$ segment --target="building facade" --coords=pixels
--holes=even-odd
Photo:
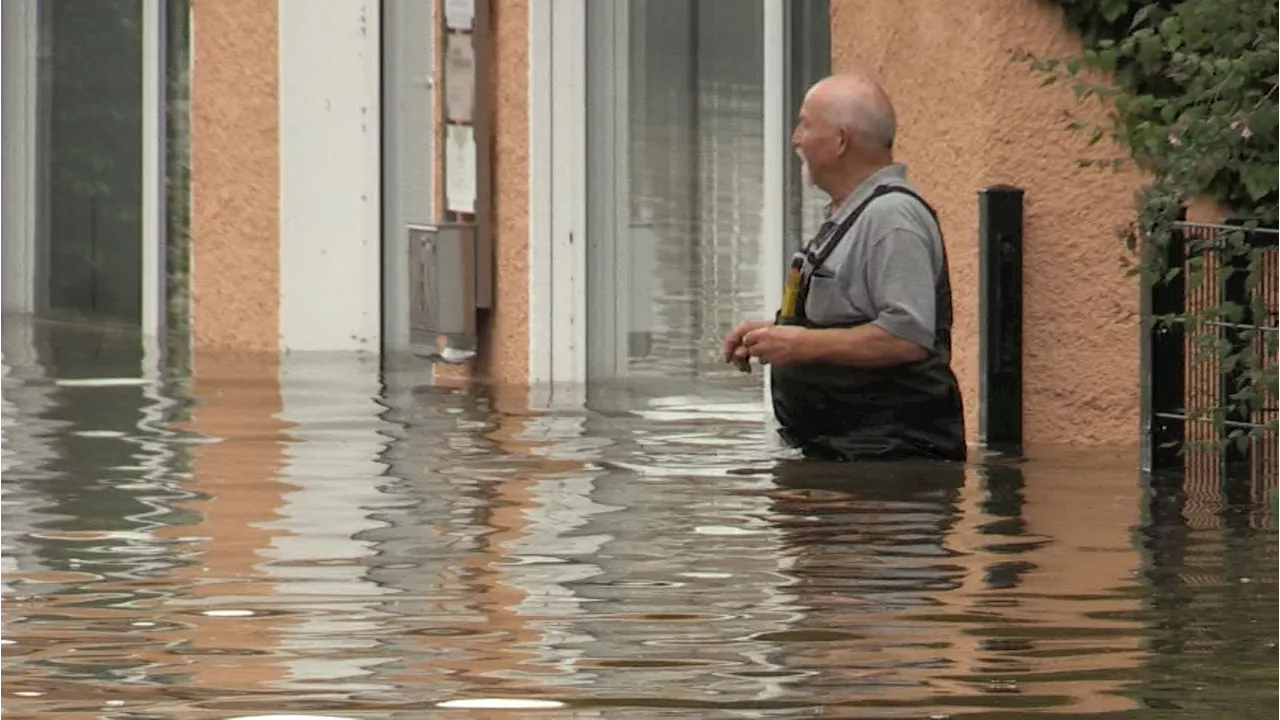
[[[1118,230],[1132,215],[1140,176],[1079,168],[1078,159],[1111,154],[1062,129],[1064,112],[1087,113],[1066,87],[1044,86],[1014,51],[1060,56],[1080,49],[1053,1],[897,2],[890,0],[490,0],[486,3],[414,0],[115,0],[93,4],[96,18],[54,0],[4,1],[4,299],[6,312],[73,316],[135,327],[158,348],[176,336],[196,354],[245,353],[269,362],[307,352],[362,352],[390,362],[423,363],[414,329],[426,302],[414,288],[477,272],[492,291],[448,342],[476,353],[462,364],[432,363],[437,379],[481,378],[575,402],[587,383],[747,382],[717,360],[720,338],[741,318],[772,314],[788,256],[816,226],[823,199],[802,186],[787,136],[804,89],[826,73],[859,67],[881,75],[899,114],[898,155],[942,217],[956,293],[955,366],[965,392],[970,433],[978,432],[978,191],[997,184],[1025,190],[1024,423],[1028,443],[1136,444],[1138,431],[1138,286],[1126,273]],[[457,223],[477,229],[477,257],[430,256],[427,276],[409,230]]]

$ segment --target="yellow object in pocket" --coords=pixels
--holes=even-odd
[[[780,311],[780,315],[784,318],[792,318],[796,316],[798,309],[798,299],[802,281],[803,257],[798,255],[792,261],[784,287]]]

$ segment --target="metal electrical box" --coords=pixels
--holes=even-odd
[[[477,285],[478,269],[476,228],[473,224],[408,225],[410,310],[410,350],[419,356],[436,357],[452,362],[462,361],[474,354],[478,303]]]

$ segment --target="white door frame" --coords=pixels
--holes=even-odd
[[[626,91],[628,2],[615,2],[594,31],[612,30],[611,58],[588,58],[586,0],[538,0],[529,6],[529,380],[535,388],[582,386],[587,380],[587,173],[587,62],[603,62],[609,67],[598,78],[614,84],[607,96]],[[764,272],[763,289],[769,305],[780,297],[785,263],[783,233],[788,119],[785,115],[786,0],[764,0],[764,128],[765,136],[764,169],[765,203],[759,261]],[[625,117],[603,122],[621,106],[617,102],[611,108],[592,108],[593,127],[609,139],[626,130]],[[627,219],[610,214],[589,227],[615,233],[627,227]],[[625,332],[612,343],[625,362]],[[625,190],[625,183],[609,183],[615,197]],[[610,164],[626,170],[625,157],[620,163],[615,152]],[[618,286],[610,295],[625,296],[625,288]]]
[[[166,196],[167,146],[167,94],[168,60],[167,56],[168,10],[166,0],[143,0],[142,53],[142,168],[141,329],[145,345],[150,348],[164,336],[166,326],[167,268],[167,200]]]
[[[762,286],[766,308],[774,307],[781,300],[786,262],[785,254],[785,237],[786,159],[789,155],[789,139],[786,94],[786,73],[788,50],[787,0],[764,0],[764,40],[763,44],[764,86],[764,163],[762,180],[764,187],[764,202],[761,240],[759,245],[761,254]],[[771,369],[766,366],[764,374],[764,407],[771,412]]]
[[[144,350],[142,368],[143,376],[155,379],[161,376],[164,340],[168,325],[167,301],[168,275],[167,242],[168,238],[167,167],[167,88],[169,72],[167,45],[169,26],[167,0],[144,0],[142,36],[142,156],[141,311],[141,333]]]
[[[3,71],[3,262],[3,308],[5,312],[30,313],[35,311],[37,303],[36,273],[37,269],[38,188],[37,151],[39,137],[37,96],[39,27],[37,0],[4,0],[2,25]]]

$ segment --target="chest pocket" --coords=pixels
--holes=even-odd
[[[809,277],[809,285],[808,298],[812,304],[816,299],[822,308],[830,308],[839,305],[842,291],[834,270],[825,266],[820,266],[812,271]]]
[[[824,267],[816,270],[809,277],[805,311],[809,320],[818,324],[837,323],[847,323],[854,309],[845,289],[833,271]]]

